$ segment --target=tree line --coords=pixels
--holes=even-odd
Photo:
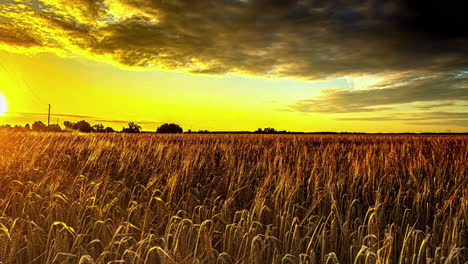
[[[85,133],[142,133],[142,127],[134,122],[129,122],[126,127],[124,127],[119,131],[114,130],[112,127],[106,127],[100,123],[92,125],[88,122],[83,120],[75,123],[66,120],[63,124],[63,128],[57,124],[46,125],[41,121],[35,121],[32,125],[28,124],[24,126],[17,125],[13,126],[8,124],[4,125],[0,125],[0,130],[25,131],[48,132],[71,132],[73,131]],[[182,127],[173,123],[165,123],[157,128],[155,132],[158,133],[185,133]],[[268,127],[266,128],[259,128],[255,131],[253,133],[258,134],[288,134],[293,132],[285,131],[286,130],[279,131],[273,128]],[[186,133],[208,134],[209,133],[224,133],[222,132],[216,132],[205,130],[193,131],[189,129]],[[234,131],[231,133],[251,133],[253,132],[245,131]]]
[[[98,124],[92,125],[88,122],[84,120],[77,122],[64,121],[63,128],[57,124],[46,125],[41,121],[35,121],[32,125],[28,124],[22,126],[18,125],[12,126],[8,124],[0,125],[0,130],[25,131],[48,132],[71,132],[73,131],[85,133],[114,133],[118,132],[123,133],[142,133],[142,127],[134,122],[129,122],[126,127],[123,127],[121,131],[117,131],[110,127],[106,127],[102,124]],[[171,123],[167,123],[158,127],[156,131],[158,133],[183,133],[183,129],[179,125]]]

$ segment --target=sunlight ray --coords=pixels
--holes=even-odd
[[[6,98],[3,94],[3,93],[0,92],[0,116],[5,116],[5,114],[8,110],[8,102]]]

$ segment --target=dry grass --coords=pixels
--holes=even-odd
[[[370,136],[244,135],[103,135],[0,133],[0,261],[4,263],[327,263],[463,263],[467,262],[468,180],[468,136]]]

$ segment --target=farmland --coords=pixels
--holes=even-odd
[[[378,135],[201,135],[30,133],[6,133],[0,133],[0,261],[4,263],[343,263],[466,263],[468,254],[468,136]]]

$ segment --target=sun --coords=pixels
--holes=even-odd
[[[8,109],[8,103],[6,98],[0,91],[0,116],[4,116]]]

